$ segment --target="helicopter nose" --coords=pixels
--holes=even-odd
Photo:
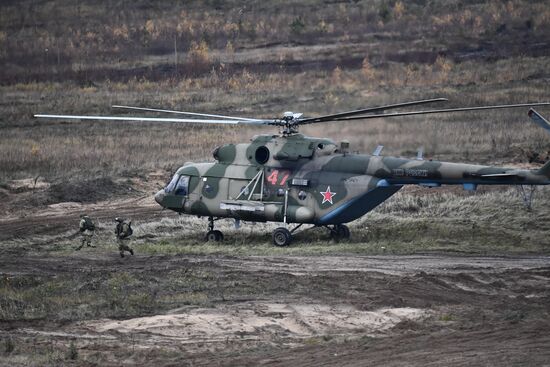
[[[156,193],[154,197],[156,202],[162,206],[163,206],[163,201],[165,196],[165,192],[164,189],[162,189]]]

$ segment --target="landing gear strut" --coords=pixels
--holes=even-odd
[[[520,185],[519,187],[518,185],[518,190],[523,199],[524,204],[526,208],[529,212],[532,208],[533,199],[537,188],[537,186],[533,185],[529,185],[529,188],[525,189],[524,185]]]
[[[222,242],[224,237],[222,232],[218,230],[214,230],[214,219],[213,217],[209,217],[208,231],[206,234],[206,241],[211,242]]]
[[[337,224],[332,227],[332,228],[328,227],[330,231],[330,236],[334,241],[338,242],[341,240],[346,240],[350,238],[350,231],[348,227],[346,225],[342,224]]]

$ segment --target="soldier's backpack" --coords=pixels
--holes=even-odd
[[[133,230],[131,227],[131,222],[128,223],[124,222],[117,225],[117,227],[116,232],[118,237],[122,239],[126,238],[132,235],[133,234]]]
[[[133,234],[133,230],[131,226],[131,220],[129,223],[128,221],[126,235],[128,237],[132,235]]]
[[[83,224],[81,227],[81,230],[87,230],[94,231],[95,229],[95,225],[91,219],[92,218],[86,217],[83,218],[84,223]]]

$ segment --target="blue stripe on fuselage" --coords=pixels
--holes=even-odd
[[[393,185],[395,186],[382,187],[378,187],[345,203],[321,217],[318,224],[326,225],[327,224],[338,224],[350,222],[362,216],[373,209],[397,192],[402,186],[400,185]]]

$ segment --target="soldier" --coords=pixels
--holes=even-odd
[[[81,235],[81,242],[80,246],[75,249],[80,250],[85,244],[89,247],[97,247],[90,244],[95,230],[95,225],[91,219],[87,214],[81,214],[80,217],[79,228]]]
[[[134,255],[133,250],[125,243],[129,238],[132,235],[133,231],[131,227],[131,221],[127,222],[122,218],[117,217],[115,220],[117,223],[115,230],[115,235],[116,233],[117,240],[119,247],[120,256],[124,258],[124,252],[127,251],[132,255]]]

